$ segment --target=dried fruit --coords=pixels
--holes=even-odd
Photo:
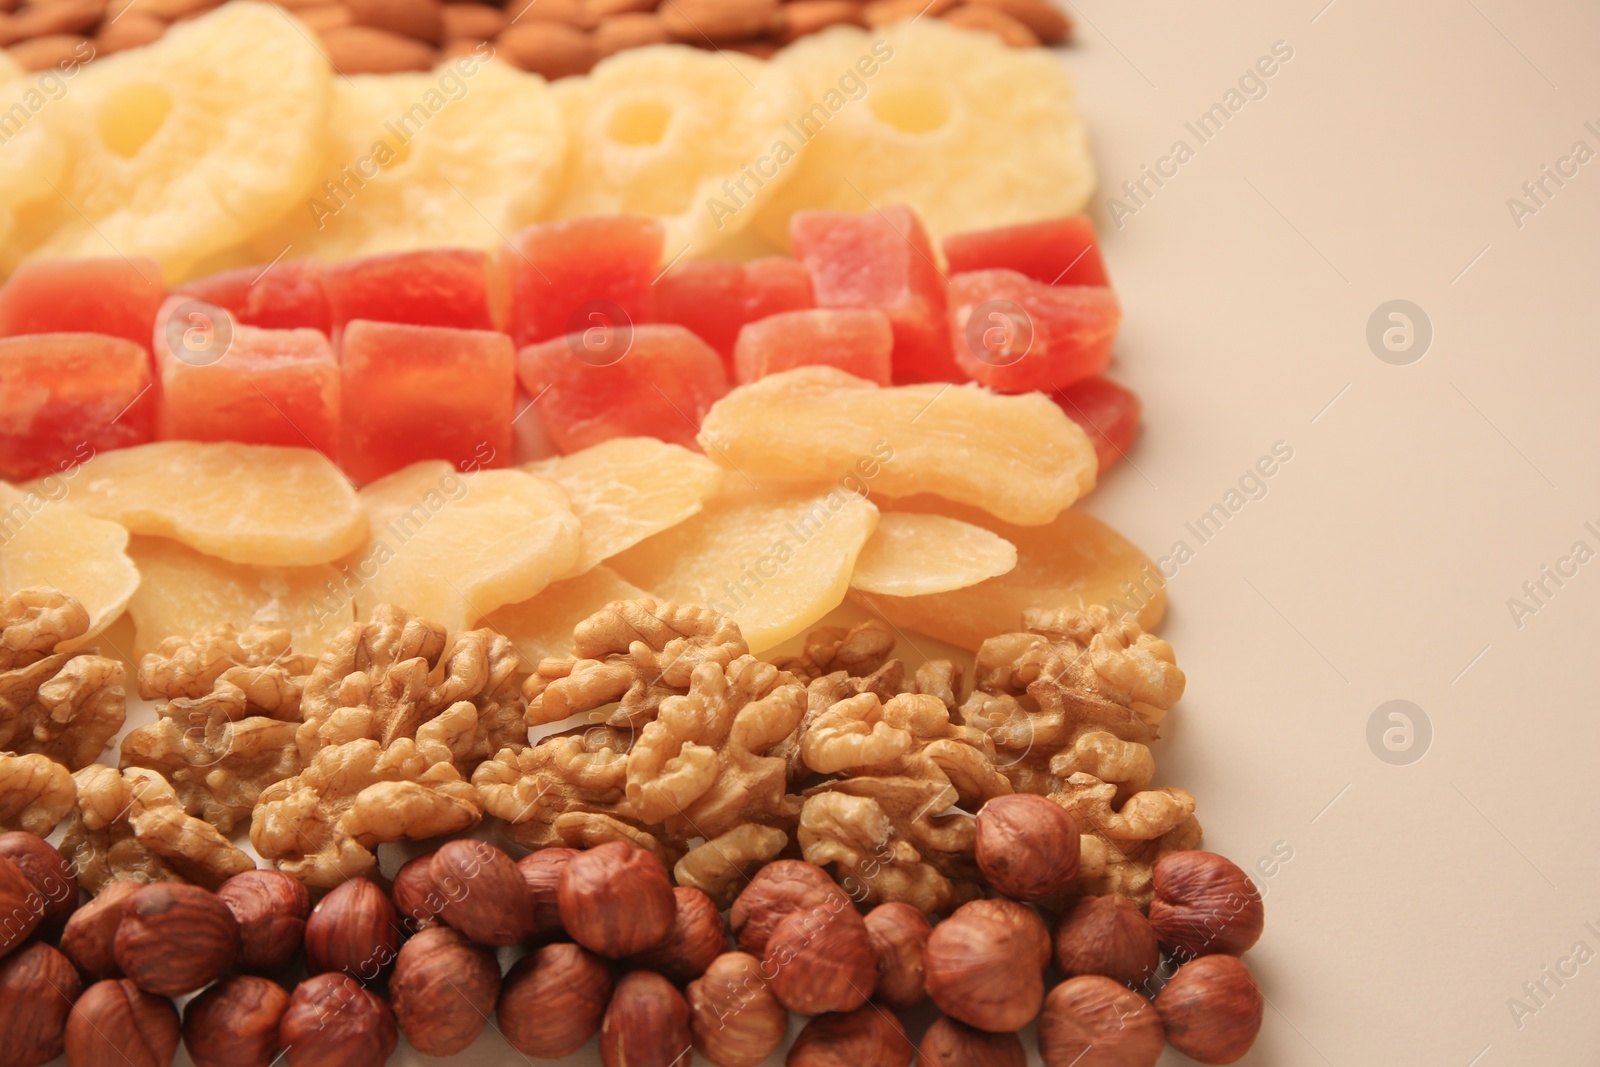
[[[304,937],[307,972],[312,975],[341,972],[363,983],[374,984],[388,971],[399,950],[401,937],[397,914],[387,895],[377,884],[366,878],[351,878],[326,895],[312,911],[306,923]]]
[[[614,986],[606,963],[576,944],[566,942],[544,946],[518,961],[505,976],[497,1012],[498,1029],[522,1055],[544,1059],[557,1059],[577,1051],[598,1031]]]
[[[597,566],[575,577],[553,582],[532,599],[503,606],[484,618],[480,624],[508,637],[531,667],[544,659],[563,657],[571,653],[573,629],[611,602],[637,599],[646,595],[643,590],[626,581],[609,567]]]
[[[295,989],[281,1023],[280,1033],[289,1067],[382,1067],[398,1046],[397,1025],[392,1011],[386,1002],[345,974],[327,973],[308,978]]]
[[[465,839],[448,842],[439,848],[430,864],[430,876],[445,900],[439,910],[442,920],[474,942],[492,946],[516,945],[530,936],[534,923],[533,899],[517,866],[505,852],[485,842]]]
[[[74,1066],[125,1063],[137,1067],[169,1067],[180,1043],[180,1023],[178,1010],[169,999],[146,992],[128,980],[107,980],[88,987],[78,999],[67,1021],[64,1043],[67,1063]]]
[[[908,1011],[926,999],[925,972],[925,952],[932,928],[921,911],[903,902],[887,902],[871,910],[865,917],[870,940],[878,956],[879,977],[874,997],[892,1010]]]
[[[55,949],[41,942],[36,942],[0,961],[0,1032],[5,1034],[5,1050],[0,1052],[0,1063],[8,1067],[40,1067],[61,1055],[68,1016],[82,989],[81,980],[69,959]]]
[[[808,1022],[797,1037],[786,1060],[787,1067],[853,1067],[870,1063],[876,1067],[909,1067],[916,1052],[897,1017],[872,1004],[849,1012],[820,1015]]]
[[[943,1013],[974,1027],[991,1032],[1011,1032],[1022,1029],[1037,1016],[1045,993],[1041,976],[1049,951],[1049,935],[1036,916],[1037,929],[995,910],[979,906],[991,902],[974,902],[956,910],[949,918],[935,926],[925,952],[925,977],[928,994]],[[1037,968],[1026,964],[1030,959],[1040,960]]]
[[[64,504],[52,503],[35,491],[26,493],[0,481],[0,512],[6,516],[5,535],[0,541],[0,590],[14,591],[46,586],[77,601],[88,615],[86,630],[56,645],[58,651],[70,652],[93,644],[93,638],[120,616],[140,584],[140,574],[127,554],[128,534],[119,524],[91,516]],[[76,482],[71,499],[76,504]]]
[[[600,1036],[600,1058],[604,1067],[672,1067],[693,1058],[689,1007],[681,993],[665,978],[658,974],[640,970],[629,973],[618,983],[603,1020]]]
[[[1063,807],[1046,798],[1030,794],[1010,794],[989,800],[976,816],[975,858],[986,879],[996,891],[1018,900],[1040,900],[1061,891],[1077,876],[1080,856],[1080,827]]]
[[[389,989],[400,1030],[415,1049],[429,1056],[450,1056],[467,1048],[483,1030],[497,1002],[501,986],[500,967],[492,951],[471,943],[450,927],[432,926],[418,933],[401,948]]]
[[[829,1012],[850,1012],[862,1006],[871,996],[878,980],[878,956],[861,915],[848,902],[836,911],[824,906],[790,913],[777,924],[768,940],[763,962],[773,994],[790,1010],[800,1015],[818,1015]]]
[[[622,842],[611,842],[591,849],[573,858],[561,871],[558,887],[560,914],[566,930],[581,945],[605,957],[620,958],[636,955],[660,944],[670,932],[676,913],[676,902],[667,871],[653,854]]]
[[[184,1011],[182,1032],[185,1047],[195,1067],[270,1067],[281,1051],[280,1023],[290,1004],[290,994],[275,982],[255,976],[235,976],[213,985],[189,1002]]]
[[[237,967],[246,972],[272,974],[286,969],[298,955],[304,940],[311,904],[309,892],[302,883],[279,871],[255,870],[236,875],[219,886],[217,896],[231,911],[240,928],[241,944]]]
[[[1009,541],[983,528],[941,515],[889,511],[880,516],[879,525],[863,549],[851,578],[851,588],[862,592],[897,597],[913,597],[966,588],[1007,573],[1017,566],[1017,549]]]
[[[658,973],[675,982],[685,984],[699,978],[716,958],[726,952],[728,945],[728,932],[716,903],[701,889],[676,885],[673,890],[676,906],[673,922],[666,937],[661,943],[629,961],[632,965]]]
[[[1018,1034],[997,1034],[975,1029],[947,1017],[940,1017],[926,1032],[918,1051],[920,1064],[924,1067],[1027,1067],[1027,1054]]]
[[[1080,975],[1103,975],[1136,989],[1142,988],[1154,978],[1160,964],[1160,949],[1153,927],[1136,905],[1124,896],[1084,896],[1061,919],[1055,930],[1055,962],[1062,973],[1070,977]]]
[[[1161,944],[1181,960],[1215,953],[1239,955],[1250,949],[1260,937],[1264,923],[1264,909],[1260,892],[1243,870],[1219,854],[1196,850],[1184,850],[1161,857],[1152,869],[1155,897],[1150,906],[1149,919]]]
[[[1108,977],[1089,975],[1070,978],[1052,990],[1046,999],[1039,1023],[1039,1049],[1046,1067],[1154,1067],[1165,1046],[1162,1023],[1148,1000]]]
[[[175,997],[201,989],[235,964],[241,943],[240,928],[230,909],[213,893],[200,887],[177,884],[155,884],[142,889],[127,900],[114,940],[114,959],[123,973],[142,989],[157,995]]]
[[[1247,965],[1236,957],[1210,954],[1182,965],[1155,997],[1155,1009],[1165,1029],[1167,1040],[1177,1050],[1203,1064],[1231,1064],[1244,1056],[1253,1045],[1262,1024],[1264,1005],[1262,995]]]
[[[727,952],[715,958],[702,976],[687,986],[694,1048],[720,1067],[757,1067],[784,1041],[788,1024],[788,1012],[772,993],[762,972],[761,961],[746,952]]]

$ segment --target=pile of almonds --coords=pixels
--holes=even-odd
[[[810,1018],[786,1056],[789,1067],[953,1065],[1025,1065],[1020,1031],[1037,1019],[1045,1067],[1153,1067],[1167,1043],[1204,1064],[1231,1064],[1247,1052],[1261,1026],[1263,1001],[1241,954],[1257,941],[1263,925],[1262,899],[1243,872],[1220,855],[1196,851],[1169,853],[1155,867],[1156,898],[1147,917],[1126,898],[1083,897],[1057,918],[1028,902],[1059,892],[1077,874],[1079,829],[1060,805],[1020,793],[992,800],[977,816],[977,862],[996,896],[970,902],[936,923],[905,903],[887,903],[862,914],[844,888],[821,868],[796,859],[778,859],[754,873],[725,918],[705,892],[677,886],[655,855],[625,842],[535,851],[518,860],[480,839],[452,840],[402,866],[391,885],[355,877],[313,903],[304,885],[276,870],[234,875],[215,892],[185,884],[115,882],[82,907],[71,867],[47,841],[22,831],[0,838],[0,1067],[37,1067],[64,1053],[69,1067],[121,1062],[166,1067],[182,1043],[197,1066],[378,1067],[395,1052],[401,1034],[421,1053],[446,1057],[467,1048],[491,1021],[524,1056],[547,1061],[574,1053],[597,1034],[605,1067],[685,1067],[699,1057],[722,1067],[756,1067],[784,1043],[791,1012]],[[897,1016],[927,999],[942,1013],[916,1047]],[[502,974],[499,949],[524,953]]]
[[[346,74],[431,70],[441,59],[472,52],[488,42],[499,56],[525,69],[552,78],[584,73],[603,57],[628,48],[674,41],[707,48],[730,48],[765,57],[786,43],[834,25],[878,26],[921,15],[943,18],[966,28],[991,31],[1015,47],[1062,44],[1070,36],[1071,22],[1048,0],[609,0],[505,0],[504,4],[431,0],[275,0],[321,38],[336,69]],[[0,0],[0,43],[23,68],[35,71],[156,41],[171,22],[196,16],[219,6],[222,0]]]

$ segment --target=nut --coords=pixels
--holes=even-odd
[[[378,980],[394,961],[400,945],[399,919],[389,898],[377,884],[366,878],[352,878],[325,896],[311,912],[305,928],[305,953],[308,972],[312,975],[341,972],[361,982],[370,983]]]
[[[268,979],[254,976],[235,976],[213,985],[189,1002],[184,1011],[182,1033],[185,1046],[195,1067],[269,1067],[281,1052],[280,1025],[290,1001],[290,995],[283,987]]]
[[[1106,976],[1090,975],[1071,978],[1054,989],[1046,999],[1039,1025],[1039,1048],[1045,1067],[1154,1067],[1165,1046],[1162,1024],[1146,998]]]
[[[774,994],[790,1011],[804,1015],[855,1011],[871,997],[878,979],[878,958],[864,920],[848,901],[836,911],[825,905],[787,915],[769,937],[763,966]]]
[[[669,933],[676,911],[676,902],[667,870],[653,854],[625,842],[608,842],[572,858],[561,871],[558,886],[558,903],[563,925],[576,941],[602,956],[621,958],[641,953],[659,944]]]
[[[159,996],[176,997],[202,988],[233,966],[240,950],[240,928],[229,908],[210,891],[191,885],[163,883],[145,886],[128,899],[113,942],[114,957],[123,974],[142,989]]]
[[[1063,916],[1055,931],[1054,957],[1058,967],[1067,977],[1092,974],[1104,975],[1130,987],[1139,988],[1155,976],[1160,964],[1160,950],[1153,927],[1136,905],[1124,896],[1083,897]]]
[[[977,907],[998,902],[981,901],[958,908],[949,918],[934,927],[925,952],[925,979],[928,994],[943,1013],[976,1028],[992,1032],[1013,1032],[1024,1028],[1038,1013],[1045,993],[1040,968],[1026,966],[1022,961],[1038,958],[1038,943],[1043,941],[1047,960],[1050,943],[1047,932],[1041,937],[1020,917],[1005,909]]]
[[[1244,1056],[1252,1046],[1262,1025],[1264,1000],[1247,964],[1232,955],[1206,955],[1181,966],[1156,997],[1154,1004],[1172,1047],[1202,1064],[1231,1064]]]
[[[940,1017],[927,1031],[919,1048],[919,1067],[1027,1067],[1027,1053],[1018,1035],[990,1033],[972,1028],[947,1017]]]
[[[420,1053],[438,1057],[450,1056],[467,1048],[480,1035],[500,995],[501,977],[498,961],[490,950],[472,943],[451,927],[435,925],[424,929],[401,947],[389,989],[400,1030]]]
[[[449,842],[437,851],[430,866],[430,872],[443,898],[439,914],[441,919],[470,939],[484,945],[503,946],[517,944],[527,937],[533,925],[533,901],[517,865],[505,852],[483,841],[463,839]]]
[[[108,980],[93,985],[79,997],[66,1023],[64,1042],[67,1067],[100,1067],[105,1064],[125,1064],[131,1067],[169,1067],[180,1042],[179,1012],[170,1000],[144,991],[129,980]]]
[[[710,896],[700,889],[680,886],[673,889],[676,905],[674,920],[665,939],[659,945],[632,959],[632,965],[656,972],[678,983],[687,983],[701,976],[712,961],[728,950],[728,933],[718,908]]]
[[[1036,910],[1018,902],[1002,898],[990,898],[971,902],[964,907],[967,915],[981,915],[1015,928],[1019,937],[1026,943],[1036,946],[1038,953],[1038,961],[1041,972],[1049,966],[1052,955],[1052,942],[1049,928]]]
[[[869,1064],[873,1067],[910,1067],[915,1050],[898,1018],[870,1004],[850,1012],[821,1015],[813,1019],[801,1030],[785,1061],[788,1067],[862,1067]]]
[[[145,887],[140,883],[120,881],[108,884],[100,893],[78,909],[68,921],[61,937],[60,949],[88,980],[96,981],[123,976],[114,958],[114,939],[128,900]]]
[[[47,940],[55,940],[78,907],[80,895],[79,885],[71,866],[53,846],[37,835],[23,831],[0,832],[0,857],[11,860],[21,871],[43,900],[43,911],[37,933]]]
[[[566,936],[561,922],[557,892],[561,869],[580,852],[574,848],[548,847],[529,854],[521,859],[517,865],[533,898],[534,918],[530,939],[540,943]]]
[[[388,1004],[347,975],[333,972],[312,976],[296,988],[281,1022],[280,1035],[288,1067],[381,1067],[399,1046],[396,1020]]]
[[[602,960],[576,944],[565,942],[544,946],[517,962],[504,979],[497,1012],[498,1026],[511,1045],[526,1056],[543,1059],[558,1059],[579,1050],[598,1030],[613,990],[609,968]]]
[[[405,929],[414,933],[436,921],[444,901],[432,876],[431,865],[435,853],[430,852],[410,860],[400,867],[395,876],[391,892],[392,901]]]
[[[309,892],[299,881],[279,871],[257,870],[244,872],[229,879],[218,889],[217,895],[230,910],[241,928],[241,946],[237,968],[245,972],[271,974],[285,970],[294,961],[302,946],[311,905]]]
[[[987,802],[976,816],[975,856],[981,872],[995,890],[1017,900],[1039,900],[1061,891],[1079,874],[1081,832],[1071,814],[1060,805],[1044,797],[1024,792],[999,796]]]
[[[600,1054],[603,1067],[673,1067],[692,1057],[691,1050],[690,1010],[684,998],[667,979],[650,971],[638,970],[628,974],[618,983],[601,1027]]]
[[[82,988],[79,977],[70,960],[57,950],[36,941],[0,962],[0,1034],[4,1034],[4,1047],[0,1049],[0,1067],[38,1067],[62,1055],[67,1019]]]
[[[925,916],[916,908],[902,902],[890,902],[878,906],[865,916],[869,937],[878,956],[879,977],[875,998],[894,1011],[906,1011],[921,1003],[926,997],[924,970],[924,955],[931,928]]]
[[[687,987],[695,1049],[720,1067],[756,1067],[781,1045],[787,1033],[788,1012],[772,993],[762,973],[760,961],[746,952],[726,952],[715,959],[702,976]]]
[[[1216,953],[1239,955],[1251,948],[1261,936],[1264,923],[1264,910],[1261,895],[1244,871],[1224,857],[1212,852],[1186,850],[1167,854],[1157,861],[1152,871],[1155,896],[1148,913],[1160,943],[1181,960]]]
[[[44,900],[20,867],[9,859],[0,858],[0,958],[5,956],[25,943],[40,924],[44,911]]]
[[[734,902],[731,912],[731,925],[740,949],[758,957],[765,956],[768,938],[779,922],[793,911],[823,906],[842,907],[849,899],[822,867],[801,860],[778,860],[761,868]]]

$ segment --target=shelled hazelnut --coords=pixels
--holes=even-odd
[[[1064,890],[1079,873],[1081,832],[1070,812],[1047,797],[1026,793],[1002,795],[987,802],[976,816],[975,857],[983,876],[996,891],[1018,900],[1039,900]]]
[[[400,1029],[412,1046],[425,1055],[443,1057],[462,1051],[479,1036],[498,1001],[501,985],[500,966],[492,951],[472,942],[450,927],[435,924],[422,930],[401,948],[389,986],[392,1006]]]
[[[1149,908],[1149,918],[1161,944],[1182,961],[1209,954],[1241,955],[1258,941],[1264,926],[1264,906],[1258,890],[1241,868],[1219,854],[1197,850],[1186,850],[1167,854],[1157,861],[1152,872],[1155,897]]]
[[[805,911],[794,911],[780,921],[768,940],[764,963],[771,989],[781,1003],[793,1013],[812,1016],[832,1012],[852,1012],[870,999],[878,980],[878,955],[872,944],[865,921],[847,900],[843,908],[834,912],[825,906]]]
[[[98,981],[123,976],[114,956],[114,941],[126,904],[144,886],[139,883],[120,881],[110,883],[96,896],[79,908],[67,922],[60,940],[60,949],[89,981]]]
[[[530,940],[538,944],[565,937],[566,933],[561,921],[558,898],[558,888],[561,871],[571,859],[579,854],[578,850],[560,847],[549,847],[529,854],[518,861],[517,866],[532,897],[534,917]]]
[[[622,958],[638,954],[658,945],[668,935],[677,909],[668,871],[653,854],[624,842],[610,842],[584,852],[570,860],[561,871],[558,884],[558,902],[563,926],[579,944],[605,957]]]
[[[1004,898],[989,898],[972,901],[965,905],[965,914],[985,917],[1014,929],[1019,942],[1035,946],[1040,972],[1050,965],[1053,950],[1050,929],[1037,910],[1025,904]]]
[[[143,887],[128,899],[113,944],[115,960],[124,975],[145,991],[161,996],[175,997],[201,989],[233,966],[240,950],[240,928],[231,911],[214,893],[194,885],[159,883]]]
[[[484,841],[463,839],[448,842],[435,853],[430,865],[430,873],[443,899],[438,916],[473,942],[492,946],[508,946],[524,941],[533,925],[533,902],[517,865],[505,852]]]
[[[903,901],[880,904],[865,916],[869,937],[878,957],[879,979],[874,997],[892,1010],[905,1012],[926,1000],[924,956],[932,928],[921,911]]]
[[[1154,1005],[1166,1031],[1166,1038],[1174,1048],[1202,1064],[1231,1064],[1246,1055],[1258,1035],[1263,1021],[1264,1001],[1247,964],[1235,956],[1205,955],[1181,966],[1156,996]]]
[[[291,997],[282,986],[266,978],[245,975],[232,977],[212,985],[188,1003],[183,1013],[182,1034],[185,1047],[195,1067],[270,1067],[281,1051],[280,1026]]]
[[[702,976],[689,985],[687,991],[695,1049],[720,1067],[756,1067],[781,1045],[787,1033],[788,1012],[773,994],[762,972],[761,961],[746,952],[727,952],[717,957]]]
[[[1039,1023],[1039,1048],[1045,1067],[1154,1067],[1165,1046],[1162,1024],[1149,1000],[1106,976],[1088,975],[1071,978],[1054,988],[1046,999]]]
[[[1015,1033],[999,1034],[978,1030],[942,1015],[926,1032],[918,1050],[920,1067],[1027,1067],[1027,1054],[1019,1036]]]
[[[1055,930],[1054,955],[1058,969],[1067,977],[1089,974],[1105,975],[1127,986],[1139,988],[1154,977],[1160,965],[1160,950],[1154,929],[1135,903],[1123,896],[1085,896],[1063,915]]]
[[[578,1050],[598,1031],[614,987],[607,963],[577,944],[562,942],[541,947],[515,964],[503,980],[497,1012],[498,1027],[513,1047],[528,1057],[557,1060]]]
[[[313,975],[339,971],[366,984],[377,981],[395,960],[400,944],[399,920],[389,898],[377,884],[366,878],[353,878],[338,886],[318,903],[307,920],[304,937],[307,971]]]
[[[729,949],[727,928],[715,903],[702,889],[680,886],[673,889],[676,906],[673,922],[665,939],[657,946],[633,958],[630,962],[636,967],[656,972],[678,983],[687,983],[703,974],[710,963]]]
[[[381,1067],[398,1046],[397,1024],[388,1003],[347,975],[333,971],[308,978],[296,988],[282,1019],[279,1038],[286,1050],[285,1060],[289,1067]]]
[[[414,933],[436,921],[444,901],[432,876],[431,865],[435,853],[429,852],[408,861],[398,869],[391,890],[392,902],[405,930]]]
[[[217,896],[229,909],[240,926],[241,945],[237,968],[249,973],[270,974],[284,970],[294,961],[302,946],[311,905],[309,892],[301,882],[282,872],[273,870],[254,870],[233,876],[218,889]]]
[[[665,977],[650,971],[636,970],[626,975],[617,985],[603,1019],[600,1035],[600,1055],[603,1067],[673,1067],[691,1056],[690,1010],[683,996]]]
[[[57,950],[40,942],[34,942],[0,962],[0,1057],[0,1067],[40,1067],[63,1053],[67,1019],[82,989],[81,980],[69,959]]]
[[[169,1067],[180,1042],[179,1012],[169,999],[145,991],[126,979],[101,981],[84,991],[75,1004],[66,1024],[64,1047],[68,1067],[105,1067],[108,1063],[133,1067]]]
[[[1011,901],[1009,909],[994,901],[977,901],[963,906],[933,928],[925,953],[926,986],[928,994],[943,1013],[976,1028],[993,1032],[1012,1032],[1022,1029],[1038,1014],[1044,995],[1042,972],[1050,952],[1048,932],[1035,914],[1036,930],[1016,909],[1032,911]],[[1037,967],[1027,966],[1024,961],[1040,961]]]
[[[0,915],[10,917],[0,930],[0,958],[21,947],[40,924],[44,913],[44,900],[20,867],[9,859],[0,857]]]
[[[896,1016],[873,1005],[866,1005],[850,1012],[818,1015],[801,1030],[785,1061],[788,1067],[899,1067],[910,1067],[915,1049]]]
[[[36,933],[47,940],[56,940],[79,905],[80,888],[72,867],[59,851],[38,835],[24,831],[0,832],[0,858],[8,859],[16,865],[37,892],[42,903],[42,913]]]
[[[837,909],[850,905],[848,896],[821,867],[801,860],[778,860],[761,868],[735,900],[730,913],[731,927],[740,949],[758,957],[765,956],[768,938],[779,922],[793,911],[825,907]]]

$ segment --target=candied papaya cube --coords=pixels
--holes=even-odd
[[[443,459],[464,470],[507,465],[511,461],[514,384],[514,355],[509,338],[497,332],[355,320],[344,327],[341,348],[341,462],[348,475],[363,484],[422,460]]]
[[[1011,270],[1048,285],[1105,287],[1110,285],[1094,225],[1087,216],[1076,215],[991,229],[950,235],[942,242],[950,275],[990,269]]]
[[[656,219],[628,216],[607,216],[536,223],[514,235],[500,254],[500,267],[509,291],[509,331],[517,348],[593,328],[625,327],[650,321],[652,283],[660,270],[665,230]]]
[[[1110,287],[1053,286],[1033,280],[1015,271],[996,269],[953,275],[949,283],[949,331],[956,358],[965,373],[979,383],[1001,392],[1053,391],[1102,372],[1109,363],[1121,315],[1119,302]]]
[[[747,324],[783,312],[814,307],[810,279],[801,263],[785,257],[773,257],[742,263],[718,260],[689,260],[673,266],[654,284],[654,321],[684,325],[721,354],[730,369],[739,332]]]
[[[66,470],[102,452],[142,444],[150,439],[154,409],[148,351],[130,340],[106,335],[62,332],[0,338],[0,479],[23,480]]]
[[[889,316],[894,332],[893,372],[896,382],[963,381],[965,377],[952,355],[950,336],[945,324],[946,288],[927,235],[916,215],[906,206],[893,206],[861,214],[839,211],[805,211],[796,213],[789,222],[794,253],[810,274],[816,306],[826,308],[878,308]]]
[[[96,258],[28,261],[20,265],[0,290],[0,335],[9,336],[65,332],[102,334],[127,339],[150,351],[155,320],[166,294],[159,263],[151,258]]]
[[[618,331],[577,333],[521,349],[517,356],[517,375],[523,387],[534,397],[548,433],[565,454],[617,437],[649,436],[694,448],[701,418],[729,388],[721,356],[686,328],[672,324],[649,324]]]
[[[787,311],[800,310],[816,306],[810,275],[803,264],[791,257],[771,256],[745,262],[745,311],[749,322]]]
[[[1142,412],[1142,405],[1137,394],[1113,381],[1098,376],[1084,379],[1053,393],[1052,397],[1068,416],[1086,431],[1095,449],[1099,471],[1103,472],[1123,458],[1137,434]]]
[[[227,310],[238,324],[277,330],[304,328],[316,329],[331,336],[333,323],[322,264],[316,260],[300,259],[234,269],[188,282],[174,288],[173,293],[187,295]]]
[[[818,309],[783,312],[746,325],[740,332],[735,351],[735,379],[741,385],[765,376],[802,366],[819,365],[831,366],[884,386],[890,385],[893,332],[888,315],[877,309]]]
[[[335,329],[357,319],[463,329],[490,330],[495,328],[491,309],[488,254],[476,249],[430,249],[371,255],[327,267],[326,283]]]

